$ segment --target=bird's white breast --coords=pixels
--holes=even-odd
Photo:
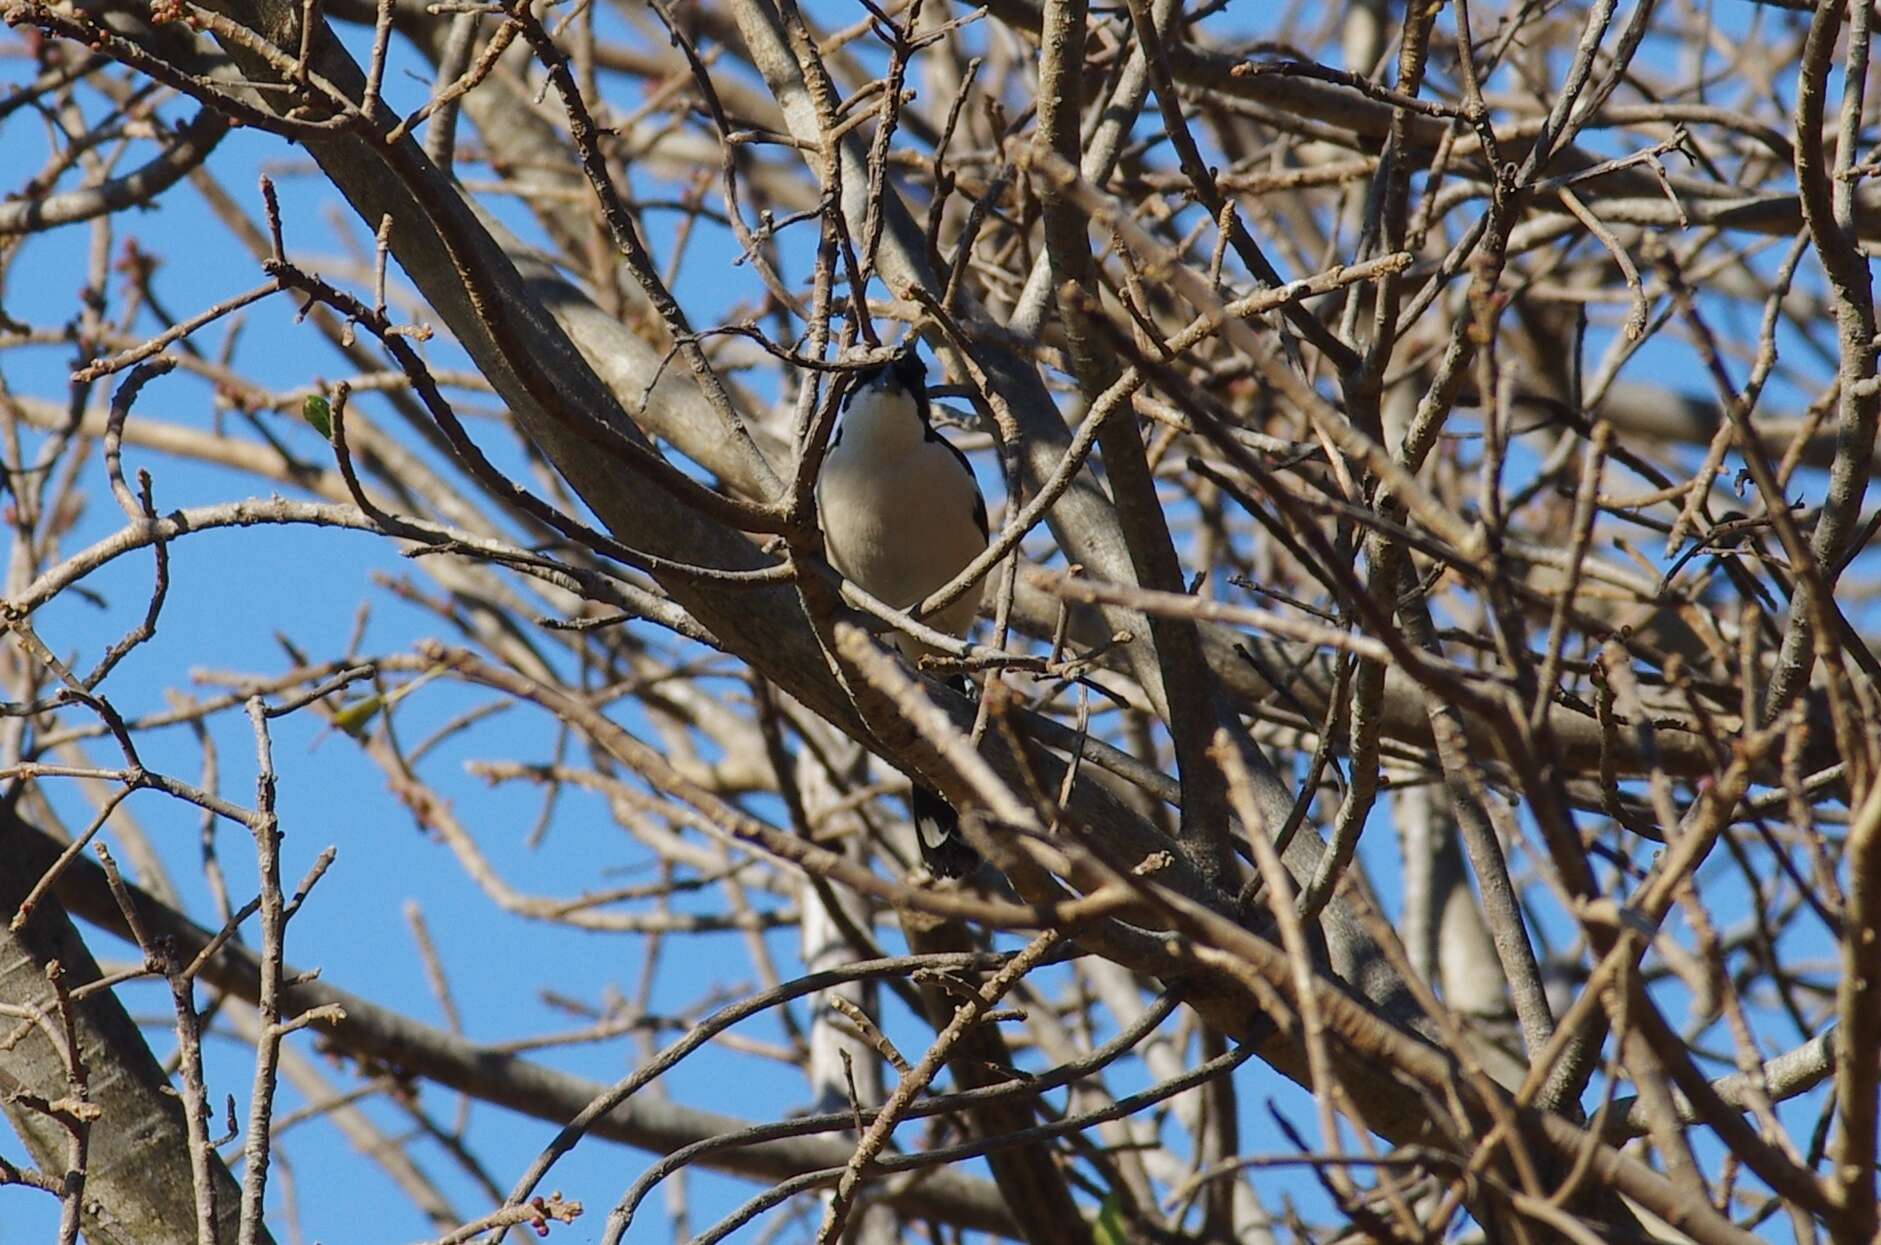
[[[892,447],[858,427],[848,429],[826,458],[818,483],[819,512],[831,564],[845,576],[890,606],[907,609],[947,583],[987,546],[975,518],[977,487],[947,446],[916,436]],[[977,612],[980,590],[978,585],[928,623],[951,634],[964,635]]]

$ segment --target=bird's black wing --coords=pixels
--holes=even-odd
[[[985,498],[977,483],[971,464],[964,453],[930,424],[925,428],[925,438],[942,446],[955,458],[974,487],[973,518],[984,540],[990,540],[990,528]]]

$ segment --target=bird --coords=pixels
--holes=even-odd
[[[986,502],[966,456],[934,428],[924,365],[911,346],[883,363],[859,372],[845,396],[816,484],[817,509],[829,562],[840,574],[892,608],[908,610],[948,583],[989,545]],[[918,778],[912,786],[911,809],[923,860],[930,873],[941,878],[965,878],[979,866],[980,856],[960,832],[958,812]],[[982,586],[978,584],[925,621],[935,629],[961,638],[967,634],[978,612]],[[896,637],[897,648],[912,665],[933,649],[904,635]],[[971,687],[963,674],[945,681],[965,694]]]

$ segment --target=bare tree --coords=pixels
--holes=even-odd
[[[589,1240],[643,1239],[657,1190],[680,1237],[1072,1242],[1435,1239],[1462,1224],[1492,1240],[1875,1241],[1881,990],[1881,671],[1871,650],[1878,337],[1867,254],[1881,237],[1866,86],[1873,14],[1867,2],[1287,6],[1019,0],[800,6],[794,1],[0,0],[16,39],[0,121],[10,197],[0,208],[0,447],[10,499],[0,726],[0,1100],[20,1139],[0,1178],[58,1206],[62,1242],[293,1240],[296,1201],[353,1177],[284,1161],[304,1120],[338,1129],[448,1242],[576,1221]],[[579,1026],[547,1035],[457,1006],[471,965],[435,945],[423,901],[407,915],[444,1027],[348,990],[348,963],[298,968],[296,916],[347,901],[346,859],[298,834],[285,786],[342,753],[375,776],[355,815],[378,836],[416,825],[480,892],[492,931],[529,923],[614,962],[615,997],[554,1000]],[[998,497],[988,552],[913,611],[890,608],[829,568],[813,502],[818,469],[853,377],[919,340],[945,373],[935,398]],[[409,560],[362,601],[351,641],[310,648],[289,601],[258,601],[228,626],[284,633],[272,668],[140,668],[170,616],[170,557],[219,529],[315,528],[331,560],[358,558],[362,531]],[[987,865],[962,883],[927,876],[906,821],[910,777],[945,795]],[[674,1069],[702,1050],[790,1107],[733,1117],[688,1101]],[[245,255],[253,287],[173,312],[164,273],[213,251]],[[453,1097],[558,1128],[534,1161],[496,1160]],[[21,288],[34,248],[82,235],[85,270],[59,289]],[[655,974],[742,947],[677,1013],[654,1005]],[[561,1185],[562,1158],[613,1141],[642,1152],[609,1182]],[[195,195],[203,231],[148,242],[138,209]],[[684,1182],[698,1168],[752,1181],[750,1200],[702,1214]],[[625,1077],[585,1080],[536,1052],[598,1045]],[[983,592],[976,638],[958,642],[920,620]],[[606,823],[642,873],[617,885],[592,865]],[[165,476],[213,466],[216,497],[175,508]],[[264,143],[277,180],[248,185],[233,135]],[[279,534],[244,530],[221,556],[269,558]],[[101,963],[75,919],[134,948]],[[899,633],[939,652],[912,669],[887,640]],[[477,793],[533,797],[530,827]],[[208,1047],[231,1037],[246,1053],[238,1082]],[[276,748],[321,727],[320,753]]]

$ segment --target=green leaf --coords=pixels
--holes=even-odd
[[[325,439],[330,441],[332,437],[331,412],[330,404],[326,398],[317,394],[312,394],[303,399],[302,414],[306,422]]]
[[[1104,1198],[1093,1231],[1094,1245],[1131,1245],[1132,1238],[1127,1228],[1120,1200],[1115,1193]]]

